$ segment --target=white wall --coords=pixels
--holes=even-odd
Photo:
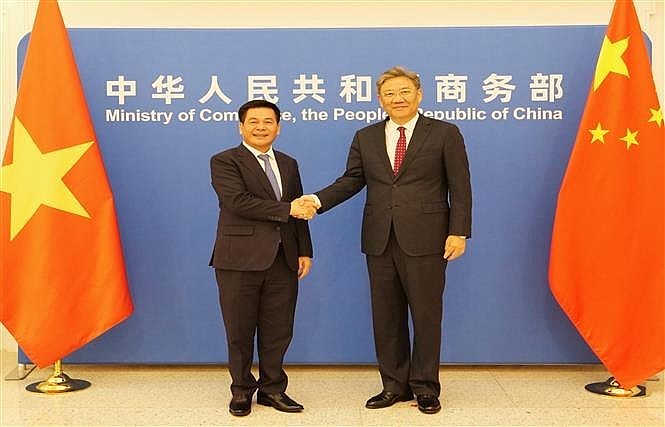
[[[265,0],[241,1],[155,1],[99,0],[95,1],[59,0],[60,7],[66,27],[93,28],[109,27],[160,28],[262,28],[391,27],[428,26],[435,27],[458,26],[541,25],[608,24],[614,1],[583,0],[549,1],[426,1],[316,1],[306,2]],[[19,39],[31,30],[37,6],[37,1],[13,0],[0,0],[0,153],[4,151],[16,95],[16,49]],[[664,0],[634,1],[642,28],[651,38],[653,45],[653,66],[654,78],[662,106],[665,75],[664,62],[665,45],[664,40],[665,14]],[[0,336],[2,350],[16,351],[16,343],[2,326]],[[402,60],[408,65],[408,57]]]

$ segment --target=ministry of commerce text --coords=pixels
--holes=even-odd
[[[519,106],[517,107],[505,107],[493,110],[486,110],[473,107],[457,107],[453,109],[441,110],[433,110],[419,109],[420,113],[427,117],[448,121],[471,121],[500,120],[535,121],[563,120],[564,116],[562,109],[546,109],[541,107]],[[180,112],[136,109],[131,110],[119,109],[105,109],[105,121],[113,123],[144,122],[158,123],[164,125],[168,125],[175,122],[201,122],[205,123],[228,122],[238,122],[238,114],[234,111],[216,111],[208,108],[184,110]],[[348,121],[372,123],[386,118],[386,113],[380,108],[369,110],[352,110],[338,107],[331,110],[304,108],[295,114],[289,111],[283,111],[281,118],[284,122],[295,123],[300,120],[308,122],[335,121]]]

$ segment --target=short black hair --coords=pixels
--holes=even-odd
[[[239,122],[244,123],[247,111],[254,108],[269,108],[273,110],[276,116],[277,123],[279,123],[281,114],[279,109],[277,105],[273,103],[266,100],[260,99],[254,99],[256,100],[251,100],[245,103],[238,109]]]

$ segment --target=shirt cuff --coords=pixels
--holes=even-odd
[[[317,209],[320,209],[322,205],[317,195],[313,194],[308,194],[303,196],[304,197],[309,197],[313,199]]]

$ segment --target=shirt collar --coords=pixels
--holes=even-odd
[[[272,146],[270,148],[267,152],[264,153],[256,149],[248,144],[244,141],[242,143],[244,147],[248,149],[254,156],[258,158],[259,155],[266,154],[272,159],[276,159]]]
[[[417,121],[419,117],[419,114],[416,114],[413,118],[406,123],[402,125],[397,124],[391,119],[389,119],[386,125],[386,130],[392,132],[397,132],[398,127],[402,126],[406,128],[406,133],[411,134],[415,127]]]

